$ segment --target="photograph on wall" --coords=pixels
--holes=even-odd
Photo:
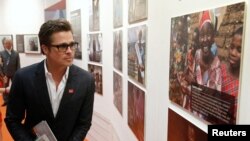
[[[40,54],[41,52],[40,46],[39,39],[37,34],[30,34],[28,35],[24,35],[24,41],[25,53]]]
[[[93,76],[95,80],[95,90],[96,94],[103,95],[103,85],[102,81],[103,83],[102,76],[103,73],[102,72],[102,67],[100,66],[89,64],[88,65],[88,70]]]
[[[130,24],[143,21],[147,19],[147,0],[129,0],[128,11],[129,9],[128,14],[128,20],[129,24]]]
[[[242,42],[243,40],[245,4],[244,2],[213,9],[201,11],[196,13],[188,14],[172,18],[171,21],[171,43],[170,47],[169,96],[171,101],[186,109],[198,117],[212,124],[236,124],[238,99],[240,95],[239,92],[241,68],[242,61],[241,60],[244,47]]]
[[[113,24],[114,28],[122,27],[123,23],[123,0],[113,0]]]
[[[114,70],[113,72],[113,97],[114,95],[113,100],[113,102],[115,106],[121,115],[123,115],[122,112],[123,112],[122,107],[123,109],[123,101],[122,103],[123,99],[122,97],[123,95],[122,96],[123,87],[122,76],[117,73]]]
[[[171,141],[207,141],[207,133],[202,130],[193,124],[177,113],[170,109],[168,109],[168,139],[166,140]]]
[[[82,48],[81,33],[81,13],[80,9],[73,11],[70,13],[71,19],[72,20],[70,20],[73,32],[73,36],[75,41],[79,43],[78,47],[75,52],[75,59],[80,59],[81,61],[82,57]]]
[[[22,53],[24,53],[24,35],[16,35],[16,44],[17,52]]]
[[[100,33],[96,33],[94,34],[89,34],[87,35],[88,37],[87,36],[88,40],[88,55],[89,61],[95,62],[98,63],[102,63],[102,34]]]
[[[132,83],[128,81],[128,124],[130,128],[133,132],[139,141],[144,141],[144,132],[145,110],[145,92],[138,87]]]
[[[3,43],[5,39],[9,39],[13,40],[13,39],[12,35],[6,35],[8,34],[4,35],[0,35],[0,42],[1,40],[0,47],[0,51],[3,51],[4,49],[4,43]]]
[[[66,19],[66,0],[55,0],[57,1],[53,0],[54,1],[49,0],[45,0],[45,6],[46,8],[44,9],[45,13],[44,12],[45,17],[45,21],[59,19]]]
[[[99,5],[99,0],[91,0],[89,8],[89,31],[99,31],[100,29],[100,18],[99,14],[100,16]]]
[[[131,28],[128,29],[128,76],[130,77],[140,84],[144,86],[145,86],[146,76],[146,51],[147,47],[146,43],[147,29],[146,25],[141,25],[143,26],[139,26]]]
[[[122,30],[118,30],[120,31],[115,31],[113,34],[114,45],[112,46],[114,47],[113,50],[113,58],[114,68],[120,71],[121,72],[122,72],[122,68],[123,62],[122,64],[123,59],[121,58],[123,58],[122,53],[122,47],[123,49],[122,44],[123,37],[122,34]]]

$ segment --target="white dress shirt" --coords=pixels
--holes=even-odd
[[[68,79],[69,67],[67,67],[67,69],[60,83],[59,84],[57,89],[56,90],[56,85],[54,80],[53,79],[52,74],[50,72],[49,73],[46,65],[46,61],[44,61],[45,74],[47,86],[50,100],[54,116],[55,118],[58,111],[59,106],[63,95],[67,80]]]

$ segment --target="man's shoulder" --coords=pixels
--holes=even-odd
[[[29,74],[28,75],[32,73],[33,72],[37,71],[38,70],[43,70],[37,67],[42,67],[42,64],[40,63],[34,63],[36,64],[32,64],[28,66],[23,67],[17,70],[17,73],[25,74]]]
[[[7,51],[4,50],[0,51],[0,54],[5,54],[5,52]]]
[[[14,50],[13,50],[10,52],[16,55],[20,54],[16,51]]]
[[[75,72],[82,73],[90,73],[84,69],[79,67],[79,66],[72,64],[70,67],[71,70]]]
[[[1,52],[0,50],[0,55],[4,58],[8,57],[8,52],[6,50],[2,50]]]
[[[82,68],[80,68],[80,67],[73,64],[73,65],[70,66],[70,71],[72,71],[72,74],[77,75],[80,77],[86,77],[84,78],[88,77],[92,77],[92,74],[86,70]]]

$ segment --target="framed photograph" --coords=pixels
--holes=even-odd
[[[115,31],[113,34],[113,38],[114,42],[113,47],[113,58],[114,68],[120,71],[121,73],[122,71],[122,64],[123,66],[122,59],[123,61],[122,57],[123,59],[122,52],[123,51],[122,47],[123,49],[122,44],[122,38],[123,38],[122,34],[122,30],[118,30],[120,31]]]
[[[46,8],[44,9],[45,21],[59,19],[66,19],[66,0],[55,0],[57,1],[53,0],[52,1],[50,0],[45,0],[45,6]]]
[[[147,47],[146,43],[147,43],[146,39],[147,33],[147,29],[146,25],[143,25],[139,26],[131,28],[128,29],[128,76],[137,82],[145,87],[146,77],[146,53]]]
[[[5,34],[7,35],[0,35],[0,43],[1,41],[0,46],[0,51],[3,51],[4,50],[3,41],[2,43],[3,39],[7,39],[5,38],[9,39],[12,39],[13,41],[13,39],[12,35]]]
[[[39,40],[38,35],[34,34],[29,34],[31,35],[24,35],[24,41],[25,53],[37,54],[41,54],[41,52]]]
[[[147,18],[147,0],[129,0],[129,4],[128,19],[129,24],[130,24],[146,20]]]
[[[236,124],[238,100],[240,95],[239,92],[240,81],[242,58],[244,47],[243,43],[244,39],[243,34],[244,28],[245,2],[234,4],[189,14],[182,15],[171,19],[170,53],[169,82],[169,97],[172,102],[176,103],[189,111],[194,115],[202,119],[210,124]]]
[[[24,53],[24,35],[16,35],[16,42],[17,52],[22,53]]]
[[[207,141],[207,133],[206,133],[198,127],[193,124],[180,115],[169,108],[168,111],[168,139],[166,140],[171,141]]]
[[[93,34],[88,34],[88,51],[89,61],[98,63],[102,63],[102,34],[100,33],[97,33]]]
[[[72,11],[70,14],[71,19],[70,19],[72,27],[73,32],[74,40],[79,43],[78,47],[75,52],[75,59],[77,59],[81,60],[82,58],[82,43],[81,39],[82,35],[81,30],[81,11],[79,8],[78,10]]]
[[[114,95],[113,99],[113,103],[121,115],[124,115],[122,114],[123,112],[123,101],[122,103],[123,99],[123,92],[122,94],[123,89],[122,76],[117,73],[114,70],[113,72],[113,97]]]
[[[103,86],[102,71],[102,67],[97,65],[89,64],[88,65],[88,70],[93,76],[95,80],[95,90],[96,94],[103,95]]]
[[[132,83],[128,81],[128,124],[130,128],[133,132],[139,141],[144,141],[145,133],[144,135],[145,124],[144,126],[145,116],[145,92],[141,89]]]
[[[124,0],[113,0],[113,27],[116,28],[121,27],[123,24],[123,3],[122,5],[123,1]]]
[[[89,31],[99,31],[100,29],[100,19],[99,14],[100,16],[99,4],[99,0],[91,0],[89,8]]]

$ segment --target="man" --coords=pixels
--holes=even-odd
[[[204,11],[202,17],[200,25],[199,41],[200,49],[197,50],[195,56],[195,74],[197,83],[216,90],[220,91],[221,89],[221,76],[220,61],[217,55],[210,49],[213,47],[214,41],[214,26],[211,20],[209,13],[209,11]]]
[[[10,80],[12,81],[12,79],[15,73],[20,67],[20,58],[18,52],[14,51],[13,48],[13,44],[12,39],[8,38],[3,38],[2,41],[3,47],[4,45],[4,50],[0,52],[0,56],[2,57],[3,66],[3,74],[5,75],[7,82],[6,82],[4,87],[8,87]],[[8,101],[8,95],[7,93],[3,93],[4,104],[1,106],[5,106]]]
[[[42,121],[46,121],[54,134],[58,141],[83,141],[91,125],[93,111],[94,91],[95,91],[94,80],[90,73],[72,64],[76,48],[78,47],[78,43],[74,41],[71,25],[66,20],[49,20],[41,26],[39,33],[40,44],[42,52],[46,57],[46,59],[39,63],[18,70],[14,78],[10,92],[10,99],[7,108],[5,123],[11,135],[15,141],[34,141],[36,138],[32,130],[33,127]]]

